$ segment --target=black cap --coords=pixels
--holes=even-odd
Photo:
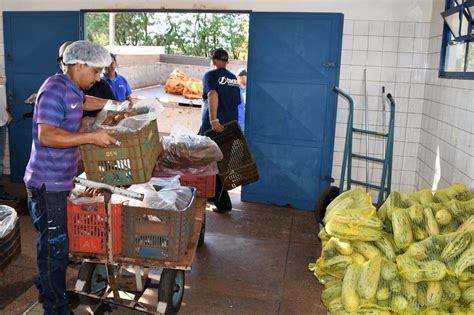
[[[214,50],[211,55],[211,59],[215,59],[223,61],[228,61],[229,57],[227,51],[222,48],[218,48]]]
[[[247,70],[245,69],[240,69],[237,74],[237,76],[247,76]]]

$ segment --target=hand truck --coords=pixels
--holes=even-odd
[[[193,233],[187,247],[186,255],[178,261],[145,261],[146,265],[135,264],[133,258],[120,256],[114,257],[112,250],[112,237],[111,224],[112,220],[111,207],[111,195],[116,194],[143,201],[143,194],[80,178],[75,178],[75,183],[83,186],[101,190],[104,194],[104,200],[106,212],[105,223],[107,237],[106,252],[106,258],[89,258],[85,256],[71,254],[72,258],[82,263],[74,290],[78,295],[81,302],[88,305],[92,313],[99,312],[106,307],[118,307],[130,309],[150,314],[175,314],[179,311],[184,293],[185,277],[184,270],[190,270],[199,240],[204,238],[201,234],[204,217],[206,198],[198,198],[196,202],[195,220]],[[139,301],[148,288],[158,288],[158,303],[155,309],[151,309]],[[152,283],[147,267],[162,269],[159,284]],[[126,267],[132,265],[135,272],[129,272]]]
[[[343,191],[351,189],[352,184],[363,186],[371,189],[378,190],[377,206],[381,205],[391,191],[391,186],[392,170],[395,120],[395,100],[389,92],[386,96],[390,104],[390,115],[388,131],[379,132],[366,129],[354,128],[354,102],[351,96],[336,86],[334,92],[349,102],[349,111],[344,149],[340,182],[339,187],[335,186],[330,186],[321,192],[316,203],[315,210],[315,217],[318,222],[322,223],[326,211],[326,207]],[[380,137],[386,139],[384,158],[377,158],[372,156],[360,154],[353,152],[353,137],[354,133]],[[364,160],[383,165],[381,179],[379,186],[366,181],[357,180],[352,178],[352,159]],[[385,117],[385,110],[383,114]]]

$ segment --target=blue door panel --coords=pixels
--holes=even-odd
[[[251,188],[251,192],[246,195],[247,198],[257,198],[260,202],[281,205],[290,205],[297,208],[307,208],[304,200],[311,199],[319,183],[312,179],[319,174],[317,174],[320,167],[318,159],[308,159],[306,154],[315,155],[318,153],[318,149],[277,144],[271,144],[259,142],[253,142],[250,148],[255,155],[263,158],[257,160],[257,165],[259,172],[266,174],[259,181],[245,187]],[[284,158],[289,152],[293,153],[291,159]],[[282,172],[282,169],[292,171]],[[273,187],[270,192],[267,187]]]
[[[268,106],[255,106],[248,109],[251,113],[249,120],[251,125],[259,124],[258,130],[252,129],[246,132],[246,136],[256,141],[261,140],[272,142],[299,144],[308,146],[313,145],[322,146],[323,134],[314,126],[322,126],[324,123],[324,111],[322,114],[320,108],[316,106],[304,106],[304,104],[312,104],[315,98],[315,94],[325,99],[327,97],[328,85],[281,82],[268,82],[263,80],[254,86],[254,93],[258,95],[259,101],[263,104],[268,104]],[[295,110],[299,111],[298,115],[293,114]],[[267,121],[267,116],[272,122]],[[261,121],[266,121],[265,125]],[[278,105],[273,107],[272,104]]]
[[[5,47],[5,54],[8,104],[14,120],[9,127],[11,177],[13,181],[21,182],[30,155],[32,135],[32,119],[30,113],[34,110],[32,106],[23,102],[32,94],[37,91],[46,78],[57,72],[56,60],[58,56],[58,47],[67,40],[77,40],[82,38],[81,23],[81,12],[3,12]]]
[[[24,114],[31,113],[33,109],[33,106],[29,104],[24,104],[24,100],[26,100],[35,90],[37,91],[39,86],[44,82],[44,78],[36,74],[24,73],[14,73],[12,77],[8,77],[9,87],[12,87],[11,92],[13,91],[14,99],[23,100],[21,106],[10,106],[10,110],[12,114],[16,118],[15,121],[19,123],[22,119]],[[48,76],[52,74],[50,73],[45,75]]]
[[[255,56],[251,55],[254,65],[255,79],[268,79],[277,80],[282,82],[295,81],[299,82],[308,80],[311,81],[317,81],[320,77],[325,78],[330,74],[327,68],[322,68],[320,65],[330,57],[330,50],[321,50],[321,45],[331,42],[331,29],[333,26],[332,19],[324,18],[324,14],[314,14],[309,15],[301,13],[297,14],[267,14],[276,16],[261,17],[258,22],[258,28],[253,28],[257,25],[251,25],[254,38],[266,39],[264,51]],[[292,15],[292,18],[284,17],[287,15]],[[271,58],[267,55],[271,53]],[[260,13],[254,13],[255,16]]]
[[[334,139],[337,98],[331,89],[338,84],[342,38],[343,15],[331,13],[251,13],[250,24],[247,98],[246,109],[246,126],[245,135],[257,162],[260,178],[258,182],[242,187],[242,200],[289,206],[313,210],[318,194],[330,184]]]

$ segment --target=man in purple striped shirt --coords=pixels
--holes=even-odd
[[[103,147],[116,143],[109,131],[101,130],[89,133],[79,133],[83,111],[100,109],[106,103],[85,103],[85,97],[81,89],[88,89],[99,79],[102,68],[110,64],[111,60],[109,52],[100,45],[86,41],[77,41],[68,46],[64,52],[63,63],[68,66],[64,74],[57,74],[45,80],[38,93],[33,120],[33,141],[30,159],[26,169],[24,178],[27,188],[29,210],[33,223],[38,231],[37,250],[37,260],[39,276],[37,284],[43,303],[45,314],[70,314],[71,311],[66,296],[65,278],[68,259],[67,210],[67,197],[73,186],[73,179],[76,174],[79,155],[79,144],[93,144]]]

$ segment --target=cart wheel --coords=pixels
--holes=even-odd
[[[316,221],[317,221],[322,224],[323,218],[324,218],[327,206],[339,195],[339,188],[334,186],[330,186],[321,192],[316,203],[314,212]]]
[[[184,293],[185,276],[183,270],[167,269],[163,269],[160,279],[159,283],[158,302],[162,302],[167,303],[165,314],[175,314],[179,311],[183,297]]]
[[[206,215],[204,212],[204,217],[200,233],[199,240],[198,239],[197,247],[201,247],[204,243],[205,237],[205,233],[206,227],[205,229],[206,223]]]
[[[85,293],[89,293],[101,296],[107,288],[108,284],[107,272],[106,268],[104,264],[88,263],[82,263],[79,272],[78,277],[78,281],[82,281],[82,287],[81,291]],[[82,304],[93,305],[98,303],[98,301],[90,297],[79,294],[79,299]]]

